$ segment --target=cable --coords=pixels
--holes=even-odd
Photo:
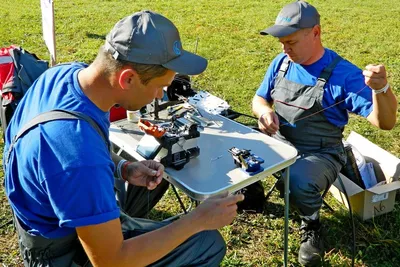
[[[231,114],[243,116],[257,120],[259,119],[257,117],[242,113],[229,109],[229,111],[227,112],[231,112]],[[227,117],[230,115],[228,113]]]
[[[285,123],[280,124],[279,126],[293,125],[296,122],[313,116],[324,111],[342,103],[347,100],[345,99],[343,99],[331,105],[316,112],[305,116],[294,120],[293,121],[292,123],[287,122]],[[358,91],[353,94],[355,94],[357,95],[367,87],[369,86],[367,85],[366,85]]]
[[[348,195],[340,175],[338,175],[338,179],[341,186],[345,195],[348,204],[350,219],[351,219],[352,227],[352,236],[353,240],[352,253],[352,265],[350,266],[354,267],[355,261],[355,252],[356,248],[355,241],[356,243],[355,228],[354,219],[350,202]]]

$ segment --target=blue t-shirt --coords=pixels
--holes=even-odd
[[[365,85],[364,77],[361,70],[353,64],[345,60],[341,60],[333,71],[331,76],[324,88],[323,100],[322,102],[323,108],[328,108],[323,112],[329,122],[339,127],[345,126],[348,121],[348,111],[362,116],[367,117],[372,112],[372,92],[370,88]],[[337,55],[334,51],[325,48],[325,52],[322,58],[310,65],[302,65],[291,62],[285,77],[289,80],[300,84],[314,86],[323,69],[329,65]],[[272,102],[271,91],[274,87],[275,80],[281,64],[286,57],[285,53],[281,53],[271,63],[265,75],[264,79],[255,95],[265,98],[267,102]],[[330,107],[330,106],[343,100],[340,104]]]
[[[56,120],[42,124],[31,130],[17,142],[11,154],[9,163],[6,168],[6,192],[10,203],[16,215],[20,220],[22,225],[29,233],[50,238],[62,237],[74,232],[76,227],[102,223],[119,217],[119,212],[113,190],[113,179],[114,165],[111,159],[107,146],[99,134],[88,122],[81,120]],[[83,93],[77,78],[78,72],[87,66],[75,63],[53,67],[48,70],[33,84],[19,104],[6,132],[6,141],[3,160],[8,150],[10,142],[20,128],[38,114],[54,109],[64,109],[82,112],[95,120],[108,139],[109,113],[101,110]]]

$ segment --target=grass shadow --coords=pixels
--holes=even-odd
[[[86,36],[91,39],[105,40],[106,39],[106,35],[101,35],[93,33],[86,33]]]

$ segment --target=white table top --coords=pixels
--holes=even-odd
[[[186,164],[182,170],[176,170],[172,168],[166,168],[164,178],[182,190],[191,198],[197,200],[203,200],[211,196],[217,195],[227,191],[231,193],[241,189],[249,185],[291,165],[295,162],[298,151],[294,148],[277,140],[243,125],[219,115],[212,115],[204,112],[204,116],[213,121],[213,125],[207,126],[200,133],[200,137],[198,140],[198,145],[200,149],[200,155],[196,158],[192,159]],[[135,124],[124,120],[111,123],[110,132],[110,141],[138,160],[144,160],[136,151],[138,141],[143,133],[139,132]],[[230,147],[236,147],[240,149],[250,149],[252,154],[253,153],[266,161],[261,165],[265,170],[255,175],[250,176],[240,168],[237,168],[229,151]]]

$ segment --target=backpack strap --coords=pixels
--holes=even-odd
[[[19,131],[14,137],[11,143],[7,153],[6,159],[6,163],[8,163],[11,152],[17,140],[24,136],[28,132],[33,128],[40,124],[51,121],[65,119],[70,120],[72,119],[83,120],[89,123],[96,131],[101,137],[105,143],[110,152],[110,145],[104,133],[93,119],[86,115],[80,112],[74,111],[69,111],[60,109],[56,109],[50,111],[39,114],[22,127]]]

